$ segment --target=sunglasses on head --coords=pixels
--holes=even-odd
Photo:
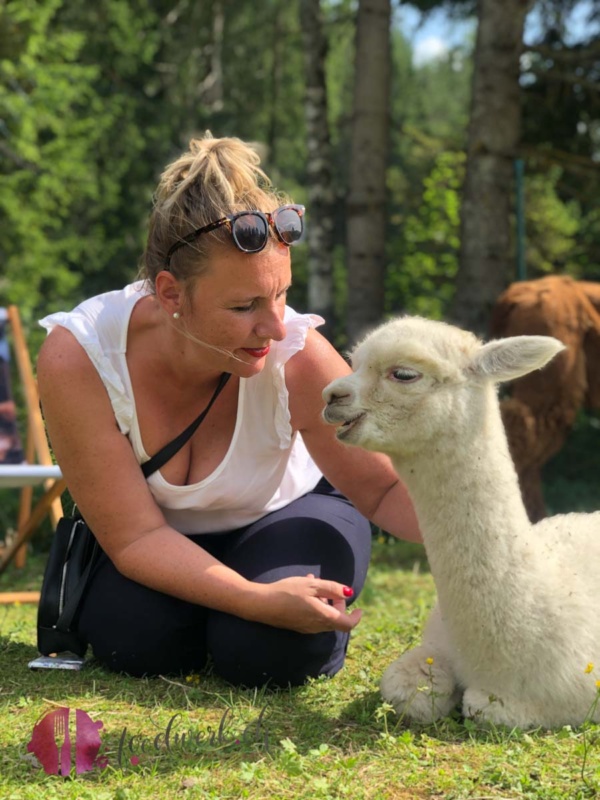
[[[165,261],[165,268],[169,269],[172,255],[180,248],[192,242],[199,236],[217,229],[223,226],[227,226],[238,249],[246,253],[257,253],[264,249],[268,241],[270,227],[272,227],[280,241],[287,246],[293,246],[301,240],[304,228],[304,219],[305,207],[301,205],[284,205],[272,212],[250,211],[243,211],[230,215],[197,229],[174,244],[168,251]]]

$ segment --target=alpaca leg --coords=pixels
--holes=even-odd
[[[436,608],[429,621],[424,636],[423,644],[405,653],[388,667],[381,680],[381,690],[384,700],[391,703],[398,714],[418,722],[427,724],[443,716],[447,716],[456,705],[460,697],[446,645],[446,637],[441,618]]]
[[[516,699],[509,697],[499,697],[478,688],[467,688],[463,696],[463,716],[472,719],[477,722],[506,726],[511,728],[518,727],[522,729],[530,729],[538,726],[543,714],[523,698]]]

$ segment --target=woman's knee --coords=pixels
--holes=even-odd
[[[310,572],[325,579],[337,581],[352,586],[357,597],[364,584],[370,556],[370,529],[367,528],[355,537],[360,540],[360,547],[353,541],[348,541],[348,535],[326,520],[299,517],[271,522],[262,521],[241,537],[222,558],[223,562],[250,580],[269,583],[294,575],[304,575]]]
[[[339,632],[325,632],[317,634],[303,634],[241,619],[221,612],[210,612],[207,624],[207,639],[208,651],[212,658],[215,672],[221,677],[233,684],[251,687],[267,685],[277,687],[303,685],[308,679],[322,675],[333,676],[343,666],[349,635]]]
[[[119,639],[108,634],[104,636],[96,633],[90,637],[90,643],[95,659],[104,667],[114,672],[124,673],[134,677],[151,677],[161,675],[180,675],[202,670],[206,664],[207,652],[204,636],[196,631],[192,639],[191,631],[187,637],[178,632],[166,631],[146,639],[134,636]]]
[[[91,646],[95,657],[106,668],[134,676],[184,673],[201,669],[207,660],[205,631],[207,610],[145,587],[124,577],[109,562],[101,565],[85,597],[78,625],[78,629]]]

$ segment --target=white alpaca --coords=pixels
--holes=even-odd
[[[499,412],[495,385],[542,367],[564,346],[550,337],[520,336],[482,344],[474,335],[443,323],[408,317],[392,321],[375,330],[352,354],[353,375],[335,381],[324,390],[326,422],[338,425],[337,438],[348,444],[388,454],[413,498],[438,596],[438,605],[428,621],[421,645],[405,653],[386,670],[380,685],[384,699],[392,703],[398,713],[424,723],[448,714],[461,698],[464,716],[524,728],[582,724],[591,711],[600,675],[600,513],[556,515],[532,526],[525,512]],[[592,718],[600,722],[599,703]]]

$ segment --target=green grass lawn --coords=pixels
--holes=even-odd
[[[420,547],[382,541],[376,544],[368,583],[359,604],[366,612],[352,639],[345,669],[332,680],[317,680],[302,688],[276,692],[240,690],[206,674],[178,679],[131,680],[90,665],[80,672],[28,671],[27,661],[35,656],[35,606],[0,606],[0,798],[45,798],[105,800],[133,798],[352,798],[403,799],[435,798],[481,800],[500,798],[578,799],[600,796],[600,726],[587,726],[582,730],[563,729],[552,733],[481,729],[456,717],[426,728],[402,725],[382,700],[377,685],[384,667],[417,638],[434,599],[433,583]],[[106,767],[68,778],[45,774],[26,751],[33,727],[42,716],[60,706],[83,710],[94,720],[103,722],[101,754],[109,761]],[[39,588],[43,558],[34,555],[21,575],[12,569],[0,579],[0,591]],[[165,731],[170,724],[169,748],[165,747]]]

